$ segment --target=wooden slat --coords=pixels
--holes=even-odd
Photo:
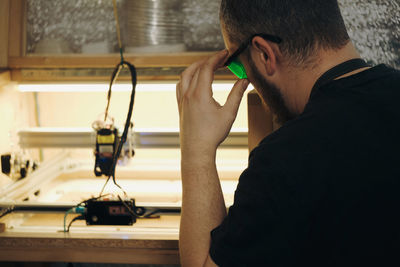
[[[61,238],[0,238],[0,261],[17,261],[22,262],[27,261],[32,262],[70,262],[93,263],[112,263],[149,264],[179,264],[178,240],[132,240],[110,239],[83,239]]]
[[[11,80],[17,82],[27,83],[32,82],[45,82],[43,83],[50,82],[109,82],[111,74],[107,76],[71,76],[67,77],[63,76],[43,75],[33,75],[28,77],[22,74],[22,70],[18,69],[13,69],[15,70],[11,70]],[[179,79],[179,76],[138,76],[138,81],[175,81]],[[120,76],[117,81],[130,81],[130,77],[124,76]]]
[[[9,66],[14,69],[29,68],[105,68],[114,67],[120,60],[119,54],[101,55],[80,55],[72,54],[70,55],[64,55],[60,56],[56,55],[49,55],[37,56],[31,55],[23,57],[16,56],[9,58]],[[137,67],[183,67],[188,66],[194,62],[205,58],[213,54],[213,52],[187,52],[185,53],[153,54],[145,55],[126,54],[125,59],[133,64]]]
[[[25,24],[24,20],[25,12],[25,6],[26,2],[23,0],[10,0],[9,33],[9,39],[8,52],[9,60],[11,56],[12,57],[20,57],[24,55],[23,46],[25,41],[24,34]]]
[[[9,83],[11,79],[10,78],[10,72],[8,71],[3,71],[5,72],[0,72],[0,87],[5,85]]]
[[[112,72],[112,68],[105,71],[105,69],[91,69],[90,71],[82,72],[76,69],[65,69],[61,70],[53,69],[13,69],[11,72],[11,77],[12,81],[21,82],[109,82],[110,76]],[[139,68],[138,73],[138,81],[177,81],[180,77],[180,73],[172,74],[142,74]],[[237,79],[234,75],[229,73],[218,72],[215,76],[215,80],[231,81]],[[120,81],[130,81],[130,75],[120,75],[118,79]]]
[[[0,68],[7,68],[8,66],[8,40],[9,16],[10,0],[0,0]]]
[[[21,48],[21,56],[25,56],[26,55],[27,47],[27,19],[28,5],[28,1],[26,0],[22,0],[22,6],[21,13],[22,11],[21,18],[21,29],[22,27],[21,34],[21,43],[22,41]]]

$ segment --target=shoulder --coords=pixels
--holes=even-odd
[[[346,99],[353,100],[359,97],[367,98],[376,96],[381,97],[386,97],[392,95],[400,95],[400,71],[389,67],[383,64],[382,64],[351,76],[333,81],[320,89],[315,95],[315,99],[311,98],[311,101],[326,97],[339,97],[346,96]]]

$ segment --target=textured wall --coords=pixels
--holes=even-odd
[[[83,44],[107,40],[112,51],[116,51],[117,46],[112,5],[112,0],[28,0],[28,22],[27,26],[28,52],[33,52],[39,40],[46,38],[65,40],[73,52],[80,53]],[[400,69],[400,0],[339,0],[350,36],[363,57],[373,64],[384,63]],[[184,33],[184,41],[189,51],[213,50],[223,49],[224,45],[220,34],[218,13],[220,0],[183,0],[183,9],[182,7],[184,25],[186,29]]]
[[[380,63],[384,63],[400,69],[400,0],[339,0],[343,16],[350,36],[362,57],[375,64]]]
[[[112,0],[28,0],[27,31],[27,52],[33,52],[37,43],[41,40],[46,39],[57,39],[66,41],[72,52],[79,53],[83,44],[107,40],[111,47],[116,47],[117,43],[116,38],[114,17]]]
[[[184,22],[187,29],[184,34],[184,40],[189,50],[207,50],[216,51],[224,48],[224,44],[222,36],[221,37],[219,18],[219,12],[220,0],[184,0]]]

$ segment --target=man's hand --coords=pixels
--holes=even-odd
[[[219,105],[212,96],[212,84],[215,70],[223,66],[227,56],[227,51],[223,51],[207,59],[193,64],[182,74],[181,79],[177,86],[177,99],[179,108],[180,120],[182,193],[182,206],[179,241],[181,265],[193,267],[216,266],[209,255],[210,243],[210,232],[221,223],[226,215],[226,209],[215,163],[216,150],[218,146],[227,136],[236,117],[239,105],[248,84],[247,80],[236,82],[224,106]]]
[[[180,82],[177,85],[176,92],[180,118],[180,137],[182,153],[188,156],[192,155],[196,155],[200,152],[209,153],[215,151],[218,146],[227,136],[237,115],[238,108],[244,93],[249,83],[247,80],[241,80],[235,83],[224,106],[217,103],[213,97],[212,86],[215,71],[219,68],[223,67],[228,54],[227,50],[224,50],[206,60],[194,63],[182,73]]]

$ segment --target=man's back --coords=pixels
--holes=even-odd
[[[258,147],[251,153],[248,168],[241,176],[233,205],[223,223],[212,232],[212,241],[210,253],[215,262],[221,266],[282,266],[306,264],[312,266],[348,266],[375,265],[400,266],[400,258],[396,256],[400,250],[400,217],[398,210],[400,203],[400,168],[397,163],[400,146],[398,135],[400,116],[398,101],[400,97],[400,73],[381,65],[352,76],[334,81],[312,92],[310,99],[302,114],[262,141]]]

